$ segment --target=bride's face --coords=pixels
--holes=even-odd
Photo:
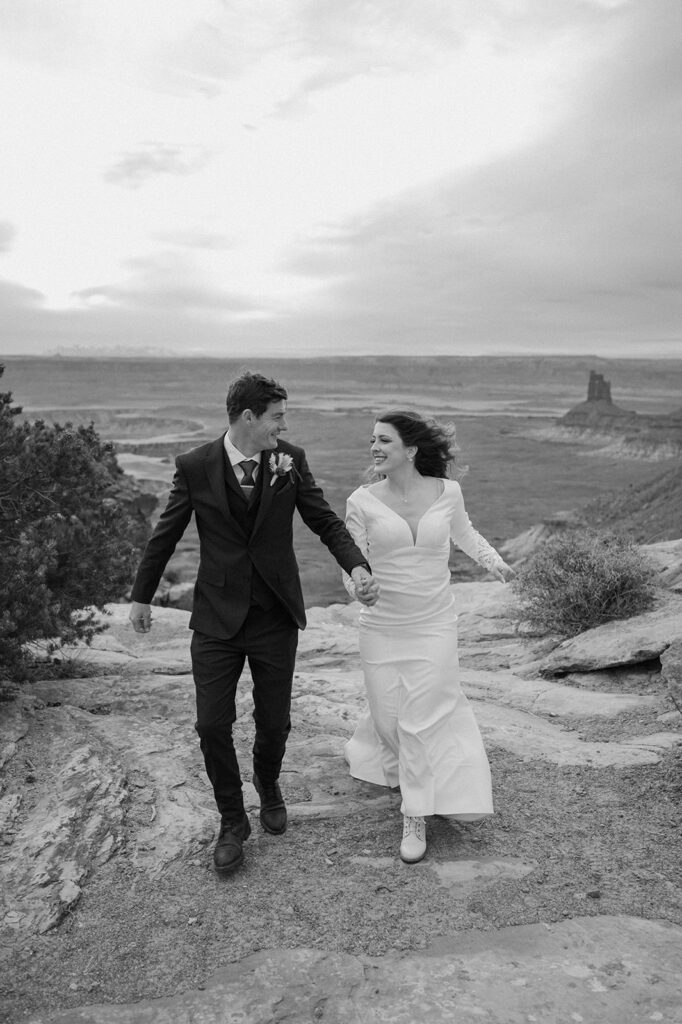
[[[387,475],[399,468],[403,467],[408,460],[408,451],[395,427],[390,424],[379,421],[375,423],[371,442],[370,451],[376,470],[382,474]]]

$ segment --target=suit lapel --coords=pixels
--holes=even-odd
[[[242,491],[232,467],[225,464],[229,461],[225,458],[224,443],[224,434],[212,444],[207,454],[205,463],[206,471],[210,486],[223,514],[243,532],[241,528],[230,512],[226,490],[226,483],[234,489],[240,500],[244,500]]]

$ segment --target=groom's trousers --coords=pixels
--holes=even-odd
[[[243,626],[230,640],[220,639],[195,631],[191,643],[192,664],[196,691],[197,720],[196,725],[206,769],[220,814],[230,818],[240,818],[244,812],[241,777],[232,735],[232,727],[236,719],[236,691],[244,666],[248,662],[253,682],[255,737],[253,749],[253,769],[264,786],[278,780],[290,727],[291,693],[299,629],[282,606],[278,603],[267,610],[252,604]]]

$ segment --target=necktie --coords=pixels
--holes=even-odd
[[[255,460],[244,460],[239,463],[243,471],[244,475],[240,485],[245,488],[251,488],[255,486],[255,483],[253,475],[255,469],[258,464]]]

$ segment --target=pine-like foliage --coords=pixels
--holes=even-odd
[[[23,680],[29,674],[31,661],[24,644],[31,641],[45,641],[52,649],[77,639],[89,642],[103,627],[97,625],[96,609],[121,597],[130,581],[135,550],[130,540],[132,525],[116,498],[116,483],[122,474],[110,444],[101,442],[92,425],[87,427],[20,421],[20,408],[12,405],[11,392],[0,393],[0,680]]]
[[[588,530],[574,530],[559,535],[544,543],[519,571],[511,586],[521,599],[517,611],[518,619],[536,633],[551,633],[569,637],[609,621],[628,618],[646,611],[653,605],[655,570],[632,541],[612,533],[600,533]]]

